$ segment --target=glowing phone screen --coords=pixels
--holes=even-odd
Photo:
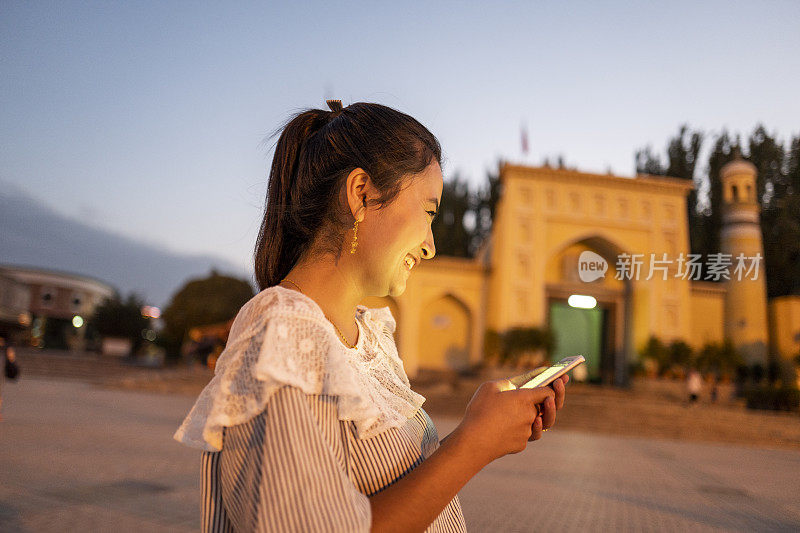
[[[558,373],[570,363],[559,363],[550,367],[530,381],[524,384],[521,388],[534,388],[538,386],[544,382],[549,378],[554,375]]]

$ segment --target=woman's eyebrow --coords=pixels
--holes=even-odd
[[[426,201],[434,203],[436,207],[437,212],[439,207],[439,202],[437,198],[430,198]]]

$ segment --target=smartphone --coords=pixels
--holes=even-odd
[[[534,388],[548,385],[562,375],[571,370],[580,364],[585,362],[585,358],[581,355],[578,355],[565,358],[551,366],[538,368],[530,372],[508,379],[516,388]]]

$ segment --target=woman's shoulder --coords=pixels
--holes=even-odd
[[[392,314],[391,310],[388,306],[377,308],[370,308],[363,305],[358,305],[357,309],[365,321],[386,329],[392,335],[396,329],[396,321]]]
[[[323,324],[324,315],[313,300],[295,291],[278,286],[273,286],[260,291],[244,304],[239,310],[234,318],[229,337],[229,342],[239,339],[249,338],[258,331],[263,331],[270,321],[275,324],[281,323],[285,324],[298,321],[314,322],[318,325]]]
[[[226,346],[217,361],[214,378],[205,388],[175,436],[179,441],[208,450],[220,450],[222,443],[222,428],[244,423],[263,411],[271,397],[284,386],[294,388],[307,395],[330,395],[340,398],[339,414],[341,419],[358,421],[375,419],[379,414],[370,399],[363,395],[363,388],[355,372],[340,349],[335,334],[328,331],[311,304],[282,287],[271,287],[260,292],[242,306],[234,321]]]
[[[310,298],[296,291],[275,285],[262,290],[255,295],[241,307],[240,313],[256,314],[262,317],[280,315],[310,318],[318,318],[324,315],[318,305]]]
[[[331,347],[332,327],[328,327],[328,323],[323,312],[314,301],[298,292],[278,286],[273,286],[261,291],[242,306],[234,321],[226,349],[231,357],[235,357],[237,353],[246,347],[253,351],[253,345],[257,345],[259,367],[265,367],[264,361],[295,359],[326,359]]]

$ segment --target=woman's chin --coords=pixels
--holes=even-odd
[[[398,296],[402,295],[405,291],[407,283],[408,275],[408,271],[407,271],[397,279],[390,285],[389,292],[389,296]]]

